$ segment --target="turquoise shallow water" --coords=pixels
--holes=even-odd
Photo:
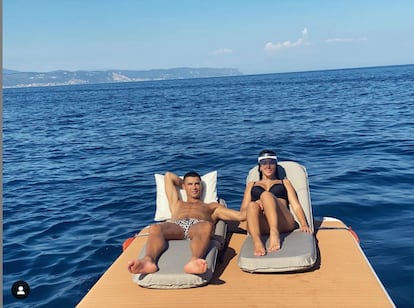
[[[359,235],[362,247],[388,292],[398,307],[409,307],[414,293],[413,275],[414,201],[412,195],[414,179],[414,65],[363,69],[149,82],[3,90],[3,302],[8,307],[19,307],[23,304],[32,307],[70,307],[75,306],[120,253],[122,241],[151,222],[154,214],[155,190],[154,173],[163,173],[168,170],[181,174],[193,168],[202,173],[217,169],[219,174],[218,191],[231,208],[239,208],[243,194],[246,173],[255,163],[257,153],[264,148],[274,148],[281,160],[294,160],[306,166],[309,174],[312,202],[315,216],[336,216],[353,227]],[[12,296],[10,290],[12,282],[25,279],[31,286],[31,295],[23,303]]]

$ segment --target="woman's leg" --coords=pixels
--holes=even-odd
[[[263,220],[263,214],[261,206],[258,202],[250,202],[247,208],[247,218],[248,230],[253,241],[254,245],[254,256],[262,256],[266,254],[265,248],[261,239],[261,233],[262,229],[261,227]]]
[[[280,200],[275,197],[276,201],[277,207],[278,226],[279,232],[290,232],[295,229],[295,227],[296,223],[294,218],[288,207],[285,203],[285,201]]]
[[[281,245],[280,240],[280,232],[288,232],[293,230],[295,225],[295,221],[287,206],[281,201],[276,198],[272,193],[268,192],[264,192],[261,196],[261,200],[266,219],[268,223],[269,227],[269,251],[271,252],[279,250]]]
[[[268,247],[269,252],[273,252],[280,249],[280,241],[278,211],[278,204],[277,200],[272,193],[268,192],[263,192],[260,199],[262,203],[265,216],[268,223],[269,229],[269,249]]]

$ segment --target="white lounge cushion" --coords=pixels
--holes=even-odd
[[[191,255],[190,244],[190,240],[172,240],[168,241],[168,248],[160,257],[157,264],[159,268],[157,272],[149,274],[137,274],[133,275],[133,281],[142,287],[164,289],[176,289],[197,287],[207,284],[211,279],[215,269],[217,257],[219,253],[225,244],[227,232],[227,222],[220,220],[216,223],[215,232],[208,249],[205,258],[208,264],[208,270],[203,274],[199,275],[189,274],[185,273],[183,269],[185,264],[190,260]],[[139,259],[145,255],[145,250],[146,244],[140,252]],[[225,204],[224,199],[220,202]]]
[[[310,195],[308,177],[307,172],[305,167],[296,162],[292,161],[279,161],[278,164],[278,174],[280,178],[287,177],[290,181],[295,189],[300,203],[301,204],[306,216],[308,224],[312,230],[314,229],[313,222],[313,218]],[[259,181],[259,173],[256,165],[250,169],[247,177],[246,182]],[[293,212],[291,213],[295,216]]]
[[[222,220],[218,220],[215,226],[215,231],[206,254],[205,258],[208,264],[207,272],[201,275],[188,274],[184,272],[183,267],[189,260],[191,256],[190,244],[190,240],[172,240],[168,241],[168,248],[160,257],[158,261],[159,270],[155,273],[145,275],[141,274],[137,274],[133,275],[133,281],[142,287],[162,289],[176,289],[196,287],[206,285],[211,279],[215,269],[217,257],[225,245],[227,233],[227,223]],[[138,258],[142,258],[145,254],[145,249],[146,245],[144,245]],[[226,202],[222,199],[218,200],[222,205],[227,206]]]
[[[176,289],[197,287],[205,285],[211,280],[215,269],[218,252],[218,244],[215,240],[211,241],[205,258],[208,264],[208,268],[206,272],[200,275],[188,274],[184,272],[184,265],[190,260],[191,254],[189,240],[170,240],[168,249],[159,257],[158,263],[159,271],[151,274],[137,274],[133,275],[133,280],[139,285],[146,288],[169,289]],[[145,245],[139,257],[143,257],[145,254]]]
[[[316,262],[317,256],[314,237],[314,235],[296,230],[290,233],[281,234],[282,248],[280,251],[268,253],[264,256],[254,256],[254,246],[251,236],[247,236],[246,240],[243,243],[238,261],[238,264],[241,269],[248,272],[260,272],[264,273],[269,272],[280,272],[301,271],[313,267]],[[264,243],[268,246],[268,236],[263,236],[262,239]]]
[[[165,191],[164,175],[160,174],[155,174],[156,188],[156,208],[154,220],[157,221],[163,221],[171,218],[171,214],[168,202]],[[217,194],[217,171],[213,171],[201,176],[202,184],[203,188],[202,193],[201,200],[206,203],[217,202],[218,199]],[[184,190],[180,188],[180,199],[186,201],[186,194]]]
[[[247,236],[242,246],[238,260],[238,265],[242,270],[252,272],[277,272],[300,271],[312,268],[315,264],[317,260],[316,240],[313,234],[305,233],[297,229],[290,233],[281,234],[281,248],[278,252],[269,253],[261,257],[254,256],[254,248],[252,238]],[[287,177],[295,188],[300,202],[305,213],[308,224],[313,231],[314,229],[308,179],[307,173],[305,167],[293,161],[284,161],[278,163],[278,174],[280,178]],[[259,180],[259,174],[256,166],[249,171],[247,178],[247,182]],[[268,235],[261,238],[265,243],[267,248]],[[295,214],[292,212],[296,220]]]

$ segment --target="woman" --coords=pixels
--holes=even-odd
[[[247,212],[247,222],[248,230],[254,242],[254,256],[262,256],[266,254],[266,249],[261,239],[261,234],[269,234],[269,243],[268,252],[273,252],[279,250],[281,246],[279,233],[289,232],[295,229],[296,223],[294,218],[289,209],[289,203],[299,221],[301,231],[310,233],[312,232],[308,224],[302,207],[299,202],[295,189],[287,178],[279,179],[277,173],[277,158],[276,153],[270,150],[264,150],[259,154],[258,161],[258,168],[260,180],[256,182],[249,182],[246,186],[242,204],[240,210]]]

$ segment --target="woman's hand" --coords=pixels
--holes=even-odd
[[[303,224],[300,228],[300,231],[308,233],[313,233],[311,229],[310,230],[309,226],[305,225],[304,227]]]
[[[262,202],[260,200],[256,200],[258,201],[255,201],[256,203],[262,211],[264,210]]]

